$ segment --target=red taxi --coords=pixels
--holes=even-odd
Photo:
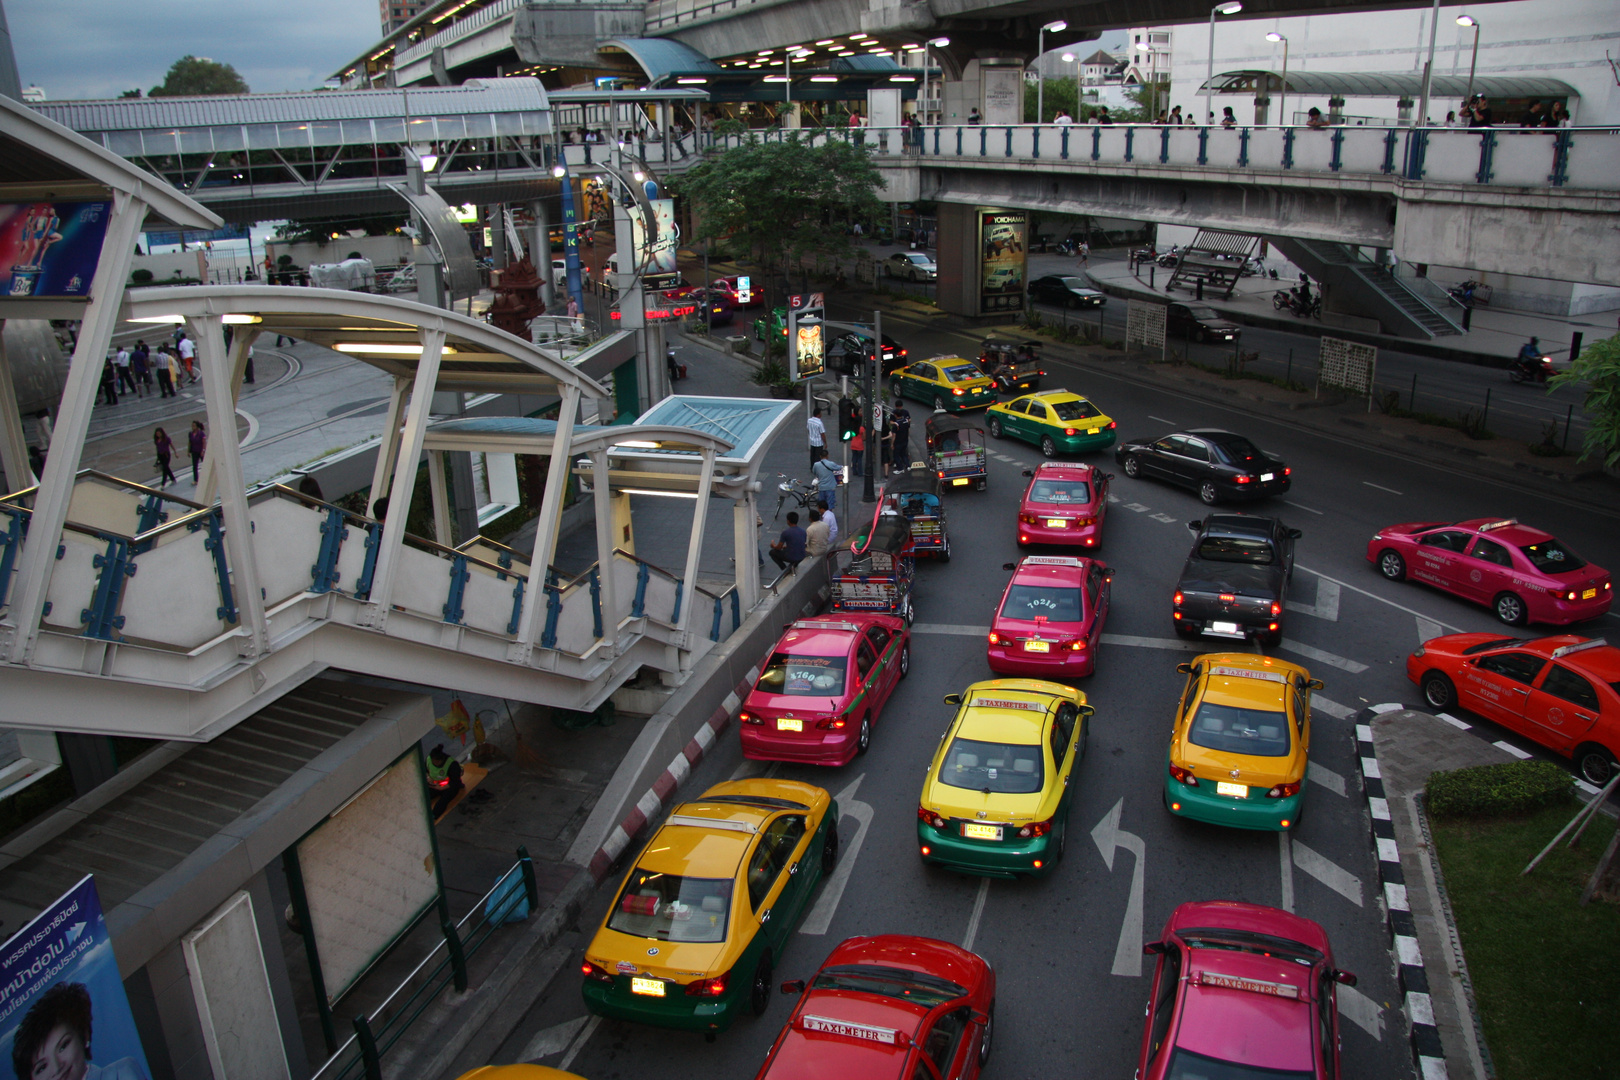
[[[1366,556],[1388,580],[1399,581],[1409,576],[1491,608],[1502,622],[1515,626],[1530,622],[1564,625],[1601,616],[1611,608],[1612,584],[1609,572],[1586,562],[1550,534],[1509,519],[1484,518],[1455,523],[1433,522],[1400,524],[1381,529],[1369,543]]]
[[[1462,706],[1574,761],[1576,772],[1587,782],[1601,788],[1611,778],[1620,756],[1620,650],[1601,639],[1588,639],[1575,635],[1557,635],[1530,640],[1475,633],[1446,635],[1427,641],[1407,658],[1407,675],[1420,687],[1425,701],[1437,711]]]
[[[1107,494],[1112,475],[1086,464],[1067,462],[1047,462],[1024,474],[1032,478],[1021,501],[1018,516],[1018,541],[1021,545],[1038,544],[1076,545],[1090,547],[1099,543],[1108,505]]]
[[[1326,933],[1317,922],[1278,909],[1234,901],[1183,903],[1173,912],[1159,941],[1144,945],[1144,952],[1158,955],[1137,1071],[1137,1080],[1189,1080],[1194,1077],[1271,1078],[1278,1080],[1326,1080],[1340,1076],[1336,988],[1339,983],[1355,986],[1355,975],[1335,969]]]
[[[1096,559],[1070,556],[1028,556],[1018,563],[1007,586],[988,635],[987,662],[996,674],[1051,678],[1087,676],[1094,672],[1099,640],[1109,608],[1111,569]]]
[[[922,937],[887,935],[851,938],[837,946],[812,980],[783,982],[781,992],[801,995],[792,1015],[773,1045],[755,1080],[825,1080],[829,1077],[907,1080],[975,1080],[990,1057],[997,981],[991,965],[974,953],[947,942]]]
[[[714,279],[711,283],[712,288],[729,293],[735,306],[749,308],[762,306],[764,302],[764,293],[757,277],[741,276],[729,276]]]
[[[872,729],[898,682],[909,672],[909,627],[901,616],[843,612],[795,621],[775,646],[739,716],[741,745],[745,758],[842,766],[869,748]]]

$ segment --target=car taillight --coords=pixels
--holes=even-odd
[[[945,473],[942,471],[938,471],[938,477],[942,479],[945,477]]]
[[[1034,525],[1038,520],[1035,514],[1020,513],[1018,519],[1021,524]]]
[[[997,632],[991,631],[988,636],[988,643],[991,645],[997,645],[1002,644],[1001,636]]]
[[[1086,640],[1082,638],[1070,643],[1068,647],[1070,651],[1083,651],[1087,646]]]
[[[1274,617],[1280,616],[1282,608],[1281,602],[1273,601],[1270,606],[1270,614]]]
[[[1235,594],[1219,594],[1219,600],[1223,603],[1227,603],[1229,604],[1235,602],[1236,598]]]
[[[816,725],[817,728],[823,730],[841,730],[847,726],[847,718],[840,716],[823,718]]]
[[[1031,838],[1045,836],[1051,832],[1053,821],[1049,819],[1044,821],[1034,822],[1021,828],[1018,835],[1022,838]]]
[[[1173,778],[1182,783],[1189,786],[1198,786],[1198,780],[1189,770],[1170,763],[1169,770]]]
[[[739,721],[743,723],[758,725],[763,725],[763,718],[755,714],[743,710],[739,715]]]
[[[726,991],[728,972],[716,977],[696,981],[687,985],[685,992],[687,996],[698,996],[715,997],[722,996]]]
[[[1236,477],[1234,482],[1240,485],[1251,483],[1252,477],[1245,475],[1241,475]]]
[[[1106,426],[1105,430],[1112,430],[1117,428],[1117,421],[1110,421]]]
[[[1276,622],[1271,622],[1268,626],[1268,630],[1275,633],[1279,628],[1279,624]]]
[[[1291,475],[1291,467],[1284,467],[1283,472],[1284,475],[1287,476]]]
[[[1067,436],[1073,436],[1077,434],[1077,429],[1070,427],[1066,427],[1064,430],[1064,434]]]
[[[1184,596],[1182,592],[1178,590],[1173,594],[1173,605],[1178,607],[1182,605],[1184,601]]]
[[[954,388],[952,392],[955,395],[960,396],[965,393],[964,389],[960,388]]]
[[[920,805],[918,811],[918,819],[937,828],[944,828],[946,824],[944,818],[932,810],[925,806]]]
[[[1095,518],[1087,515],[1083,515],[1074,519],[1077,526],[1088,526],[1094,524]]]
[[[1578,590],[1570,589],[1563,595],[1563,599],[1570,601],[1577,599],[1578,595]]]
[[[1272,798],[1281,798],[1290,797],[1298,793],[1301,786],[1301,782],[1295,782],[1282,784],[1274,786],[1267,792],[1267,797]]]
[[[613,976],[602,968],[587,960],[582,963],[581,969],[584,977],[598,981],[609,983],[613,982]]]

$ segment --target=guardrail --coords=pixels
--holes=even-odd
[[[394,63],[396,68],[430,54],[441,45],[448,45],[472,32],[510,15],[526,4],[529,0],[498,0],[456,21],[446,28],[426,37],[422,41],[403,48],[396,49]]]

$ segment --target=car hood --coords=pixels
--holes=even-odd
[[[1180,590],[1211,593],[1231,593],[1272,598],[1280,595],[1284,575],[1281,565],[1261,566],[1249,564],[1215,562],[1198,559],[1187,559],[1178,584]]]
[[[1199,326],[1210,329],[1240,329],[1240,325],[1228,319],[1220,318],[1216,318],[1212,319],[1206,318],[1195,318],[1194,320]]]
[[[986,793],[945,784],[931,774],[923,794],[922,803],[940,812],[945,817],[984,821],[988,823],[1011,823],[1022,824],[1035,819],[1045,795],[1040,791],[1024,794]]]

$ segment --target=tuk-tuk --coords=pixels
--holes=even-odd
[[[979,491],[986,490],[988,474],[984,431],[978,426],[977,419],[962,415],[935,413],[928,418],[925,428],[927,464],[944,487],[963,487],[973,484]]]
[[[910,525],[905,518],[897,514],[882,513],[873,526],[866,528],[835,550],[830,597],[832,611],[876,612],[901,616],[909,623],[915,618],[910,596],[914,570],[913,546]]]
[[[1041,378],[1046,374],[1041,365],[1039,353],[1042,343],[1038,341],[1011,342],[994,339],[984,339],[976,364],[984,373],[993,379],[1002,393],[1032,391],[1039,388]]]
[[[890,481],[884,488],[884,506],[906,519],[910,527],[914,551],[917,556],[931,556],[949,562],[950,552],[945,510],[941,497],[941,482],[932,470],[919,468],[910,470]]]

